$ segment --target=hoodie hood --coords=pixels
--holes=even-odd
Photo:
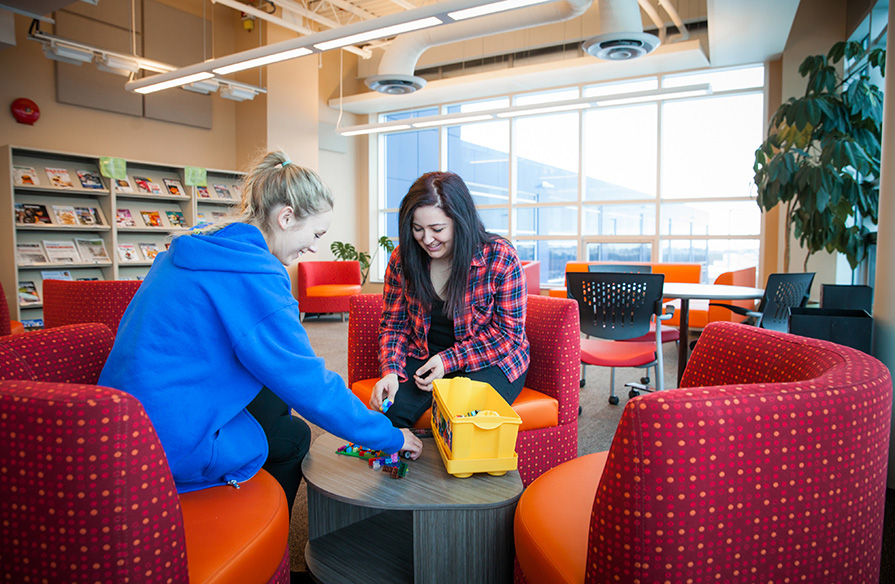
[[[233,223],[211,234],[200,234],[184,235],[176,238],[168,251],[174,264],[179,268],[196,271],[214,271],[252,273],[286,273],[285,266],[270,252],[265,239],[257,227],[242,223]]]

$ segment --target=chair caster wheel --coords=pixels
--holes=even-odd
[[[629,398],[633,398],[639,396],[640,394],[640,392],[635,390],[630,390],[628,396]]]
[[[650,378],[648,377],[642,377],[640,380],[641,384],[648,386],[650,382]]]
[[[579,386],[580,388],[584,388],[586,384],[586,382],[584,379],[580,379],[582,380],[579,380]]]
[[[619,403],[619,398],[616,396],[610,396],[608,399],[609,404],[612,405],[618,405]]]
[[[578,416],[580,417],[583,411],[582,406],[579,405],[578,410]]]

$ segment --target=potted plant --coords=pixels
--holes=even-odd
[[[804,96],[791,98],[780,106],[771,120],[767,138],[756,151],[754,167],[758,206],[763,210],[769,210],[781,203],[785,226],[784,272],[789,272],[790,242],[793,233],[808,252],[803,269],[807,270],[808,257],[821,250],[844,253],[853,270],[866,258],[869,247],[875,243],[875,235],[864,225],[865,219],[876,225],[878,208],[883,93],[870,82],[867,72],[876,67],[885,75],[885,49],[866,51],[859,42],[837,42],[826,55],[807,56],[799,68],[800,75],[808,78]],[[853,67],[848,75],[840,75],[835,65],[844,59],[867,67]]]
[[[330,248],[337,260],[357,260],[360,265],[362,276],[362,285],[366,283],[372,262],[378,252],[378,248],[383,248],[390,254],[394,251],[395,247],[394,242],[386,236],[381,236],[378,241],[378,246],[372,255],[366,252],[360,252],[351,244],[338,241],[333,242]]]

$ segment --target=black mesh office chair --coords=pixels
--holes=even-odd
[[[653,316],[661,320],[669,319],[671,314],[663,316],[662,295],[664,274],[596,273],[568,272],[567,279],[569,295],[578,302],[581,331],[590,337],[581,341],[581,357],[583,369],[588,365],[611,367],[611,376],[609,404],[617,405],[619,400],[614,391],[615,367],[656,368],[656,390],[664,390],[661,333],[656,332],[653,339],[649,341],[630,342],[629,340],[648,334]],[[637,384],[630,384],[629,397],[634,397],[642,390],[652,390]]]
[[[648,264],[590,264],[588,267],[588,271],[592,273],[600,272],[611,273],[652,273],[652,266]]]
[[[718,306],[727,308],[738,314],[753,317],[755,325],[761,328],[783,332],[788,332],[790,309],[794,307],[804,307],[807,303],[815,273],[775,273],[768,277],[764,295],[757,310],[751,311],[738,306],[712,302],[710,306]]]

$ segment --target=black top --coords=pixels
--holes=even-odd
[[[444,301],[439,299],[434,301],[431,309],[430,320],[430,327],[427,338],[430,356],[447,349],[453,346],[456,342],[453,319],[447,317],[444,313]]]

